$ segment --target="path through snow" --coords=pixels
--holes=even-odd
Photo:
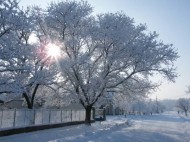
[[[76,126],[72,126],[61,128],[59,128],[34,132],[3,137],[0,137],[0,142],[190,142],[190,119],[182,118],[174,114],[166,114],[148,116],[129,116],[128,118],[132,124],[131,126],[128,126],[127,119],[122,116],[112,117],[108,117],[108,120],[105,122],[100,123],[100,122],[95,123],[91,126],[80,125]]]

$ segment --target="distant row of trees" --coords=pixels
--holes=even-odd
[[[0,94],[6,94],[16,96],[24,97],[28,108],[32,109],[36,100],[36,95],[44,86],[50,88],[55,91],[55,95],[58,101],[69,102],[74,101],[83,105],[86,111],[86,123],[90,124],[91,108],[103,98],[108,91],[113,91],[118,92],[122,95],[134,98],[140,96],[142,97],[158,86],[149,79],[154,75],[159,73],[170,81],[174,81],[177,75],[173,63],[178,57],[176,49],[170,44],[166,44],[159,40],[157,32],[149,32],[144,24],[135,24],[133,19],[127,16],[123,13],[108,13],[96,15],[92,14],[92,7],[86,1],[78,1],[53,2],[45,9],[38,7],[27,8],[26,10],[20,8],[17,0],[0,1],[0,2]],[[47,52],[47,45],[54,45],[59,46],[61,50],[59,57],[52,57]]]
[[[155,114],[162,113],[164,111],[165,107],[161,102],[156,99],[157,100],[154,100],[146,98],[135,98],[137,99],[126,98],[126,96],[116,96],[118,97],[114,98],[112,103],[114,106],[119,108],[124,111],[125,114],[130,113],[148,114]]]

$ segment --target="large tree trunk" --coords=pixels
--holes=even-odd
[[[24,91],[23,95],[27,103],[28,110],[29,109],[33,109],[34,107],[34,101],[37,90],[39,88],[39,84],[36,84],[33,91],[31,95],[33,97],[29,98],[29,95],[25,92]]]
[[[91,125],[91,114],[92,106],[90,105],[91,106],[86,106],[85,109],[86,113],[85,120],[85,124],[87,125]]]
[[[185,111],[186,118],[188,116],[187,112],[189,111],[185,110],[184,113]]]
[[[30,101],[30,99],[26,93],[24,91],[23,96],[25,98],[27,105],[28,110],[29,109],[33,109],[33,102]]]

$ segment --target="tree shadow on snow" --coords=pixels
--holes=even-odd
[[[128,131],[127,129],[123,129],[117,130],[115,129],[114,131],[110,130],[111,131],[94,132],[84,133],[86,134],[75,137],[68,137],[61,139],[54,140],[48,142],[177,142],[181,141],[179,139],[177,140],[169,136],[162,134],[158,132],[151,132],[140,130],[132,130]]]

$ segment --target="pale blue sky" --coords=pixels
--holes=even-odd
[[[178,50],[180,58],[178,60],[175,65],[177,66],[177,71],[180,76],[177,78],[175,83],[169,83],[165,81],[158,91],[153,94],[152,98],[158,97],[160,99],[166,99],[164,98],[175,99],[181,97],[187,97],[185,92],[187,89],[187,85],[190,85],[190,43],[190,0],[87,0],[94,8],[94,12],[97,13],[113,12],[122,11],[135,20],[136,23],[146,23],[150,31],[155,31],[160,34],[160,39],[167,43],[172,43]],[[48,6],[46,5],[52,1],[50,0],[21,0],[20,4],[24,6],[29,5],[39,5],[43,7]],[[53,1],[59,1],[55,0]]]

